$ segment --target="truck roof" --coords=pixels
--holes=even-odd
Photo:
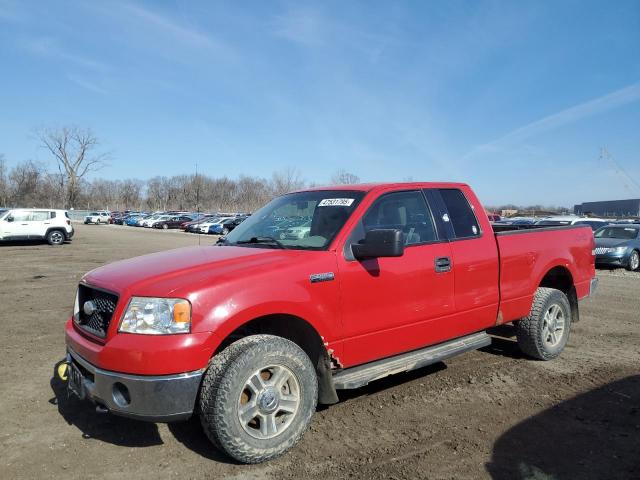
[[[392,188],[408,189],[415,188],[455,188],[468,187],[468,185],[464,183],[454,182],[382,182],[378,183],[364,183],[358,184],[336,185],[319,186],[297,190],[296,192],[330,190],[352,190],[368,192],[374,190]]]

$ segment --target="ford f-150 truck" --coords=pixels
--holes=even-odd
[[[312,189],[278,196],[214,245],[182,248],[116,262],[86,273],[78,287],[73,314],[66,324],[66,357],[56,368],[72,392],[95,403],[97,410],[149,421],[177,421],[197,414],[211,443],[239,461],[253,464],[276,457],[295,445],[304,433],[318,404],[337,403],[337,391],[356,388],[391,374],[418,368],[491,343],[488,328],[513,321],[521,350],[534,359],[551,360],[567,345],[571,324],[579,319],[578,300],[590,295],[596,286],[592,230],[586,225],[495,232],[476,196],[465,183],[407,183],[357,185]],[[310,228],[298,238],[273,238],[274,227],[288,220],[310,221]]]

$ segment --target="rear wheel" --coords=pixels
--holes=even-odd
[[[564,349],[569,337],[571,318],[571,310],[569,302],[565,294],[559,290],[540,286],[536,291],[531,311],[527,317],[515,323],[518,344],[522,352],[531,357],[541,360],[549,360],[557,357]]]
[[[167,224],[163,224],[162,227],[164,229],[168,229],[168,225]]]
[[[226,227],[222,229],[222,233],[223,235],[227,235],[229,233],[229,229]]]
[[[60,245],[64,243],[65,237],[64,233],[59,230],[53,230],[49,232],[48,232],[46,236],[46,241],[51,245]]]
[[[636,250],[634,250],[631,254],[626,268],[630,271],[636,271],[640,269],[640,253]]]
[[[204,378],[200,394],[201,423],[206,434],[213,443],[233,458],[244,463],[259,463],[279,456],[294,446],[306,431],[317,404],[317,379],[313,365],[306,353],[296,344],[286,339],[270,335],[252,335],[236,342],[214,357]]]

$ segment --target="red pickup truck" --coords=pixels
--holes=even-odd
[[[591,294],[596,286],[592,231],[587,225],[494,232],[478,199],[467,185],[456,183],[405,183],[340,186],[294,192],[274,199],[213,246],[183,248],[112,263],[85,274],[78,288],[73,315],[66,324],[66,359],[58,365],[58,373],[77,396],[94,401],[97,410],[149,421],[176,421],[198,414],[207,436],[219,448],[240,462],[255,463],[276,457],[295,445],[306,429],[318,403],[330,404],[338,401],[337,390],[357,388],[391,374],[418,368],[491,343],[485,329],[513,321],[522,352],[536,359],[548,360],[558,356],[567,343],[571,324],[579,319],[578,300]]]

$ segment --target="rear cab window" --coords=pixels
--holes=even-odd
[[[472,206],[462,191],[456,188],[449,188],[445,189],[437,189],[446,211],[442,216],[442,221],[450,227],[448,229],[453,239],[470,239],[480,237],[482,233]]]

